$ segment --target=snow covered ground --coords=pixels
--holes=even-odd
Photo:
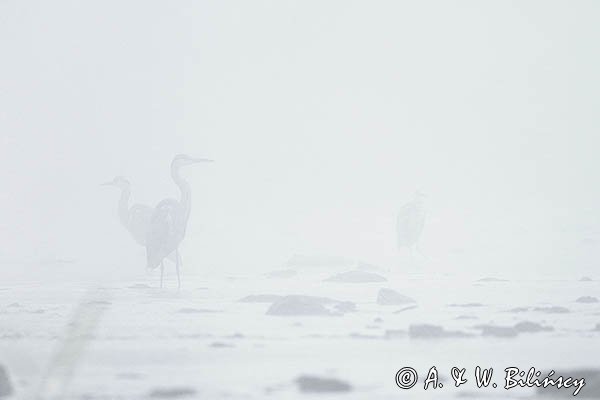
[[[175,280],[170,277],[164,290],[159,289],[156,277],[100,287],[70,283],[37,284],[33,281],[8,286],[0,284],[0,364],[7,368],[16,398],[23,398],[37,390],[57,398],[92,399],[197,398],[221,399],[302,398],[396,399],[408,396],[439,399],[459,397],[535,397],[534,389],[512,389],[506,392],[503,388],[504,367],[536,368],[543,371],[597,368],[600,351],[600,303],[593,301],[600,293],[600,281],[557,280],[524,281],[462,278],[421,274],[383,274],[374,275],[356,274],[351,282],[328,280],[332,272],[277,273],[281,276],[186,277],[183,288],[177,292]],[[395,383],[396,370],[411,365],[419,374],[419,383],[410,390],[401,390]],[[477,389],[473,372],[476,366],[493,367],[498,388]],[[423,382],[430,367],[436,366],[445,387],[423,391]],[[454,389],[449,372],[454,365],[465,369],[469,383]],[[578,397],[594,395],[590,381]],[[554,391],[566,397],[572,395],[568,388]]]

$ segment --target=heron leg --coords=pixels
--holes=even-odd
[[[161,274],[160,287],[162,290],[163,286],[163,282],[164,268],[164,263],[162,260],[160,265],[161,267]]]
[[[181,259],[177,248],[176,251],[176,270],[178,282],[178,291],[181,287],[180,274],[180,270],[179,270]]]

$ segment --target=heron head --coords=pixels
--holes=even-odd
[[[101,184],[104,186],[113,186],[121,189],[125,189],[129,187],[130,186],[130,182],[128,180],[121,176],[117,176],[111,181]]]
[[[177,168],[178,167],[194,164],[202,162],[213,162],[213,160],[205,158],[200,158],[194,157],[184,154],[179,154],[174,157],[172,162],[172,166]]]
[[[414,195],[415,199],[416,200],[420,202],[424,202],[426,198],[426,197],[425,193],[424,193],[419,190],[417,190]]]

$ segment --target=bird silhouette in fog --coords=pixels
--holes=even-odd
[[[425,222],[425,214],[424,201],[425,197],[421,192],[416,192],[413,200],[402,206],[398,214],[397,219],[396,232],[397,230],[397,243],[399,248],[408,247],[412,259],[413,255],[415,248],[418,252],[418,242],[423,230]]]
[[[175,252],[175,261],[179,289],[181,285],[180,270],[181,259],[179,255],[178,247],[185,236],[187,224],[191,209],[191,190],[189,184],[180,175],[180,167],[202,162],[211,162],[212,160],[201,158],[195,158],[181,154],[175,156],[171,164],[171,177],[180,190],[180,200],[166,199],[159,202],[153,211],[150,221],[145,243],[148,269],[154,269],[161,266],[161,288],[163,284],[164,265],[163,261],[170,253]]]
[[[152,207],[141,204],[133,204],[130,208],[129,203],[131,195],[131,184],[125,177],[117,176],[111,181],[101,184],[104,186],[113,186],[121,189],[121,195],[118,204],[118,214],[120,222],[124,226],[139,245],[145,246],[149,227],[154,210]],[[175,262],[175,251],[168,256],[169,260]]]

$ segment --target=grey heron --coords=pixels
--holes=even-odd
[[[406,247],[409,249],[412,260],[414,248],[418,249],[417,245],[425,224],[425,212],[424,201],[425,197],[422,193],[417,191],[414,196],[413,200],[403,205],[400,210],[397,217],[396,231],[397,233],[397,244],[399,248]]]
[[[133,204],[130,208],[129,204],[131,195],[131,182],[122,176],[117,176],[111,181],[101,184],[104,186],[114,186],[121,190],[121,195],[118,202],[118,214],[120,222],[127,230],[139,245],[145,246],[147,235],[154,209],[149,206],[141,204]],[[175,263],[176,254],[173,252],[168,257],[171,261]]]
[[[166,199],[159,202],[153,211],[146,239],[147,269],[154,269],[161,265],[161,288],[163,279],[164,268],[163,259],[175,251],[176,269],[179,289],[181,285],[179,268],[181,260],[179,254],[178,247],[185,236],[187,224],[191,209],[191,191],[189,183],[180,176],[180,167],[202,162],[212,162],[213,160],[202,158],[196,158],[182,154],[174,156],[171,165],[171,177],[180,190],[180,200]]]

